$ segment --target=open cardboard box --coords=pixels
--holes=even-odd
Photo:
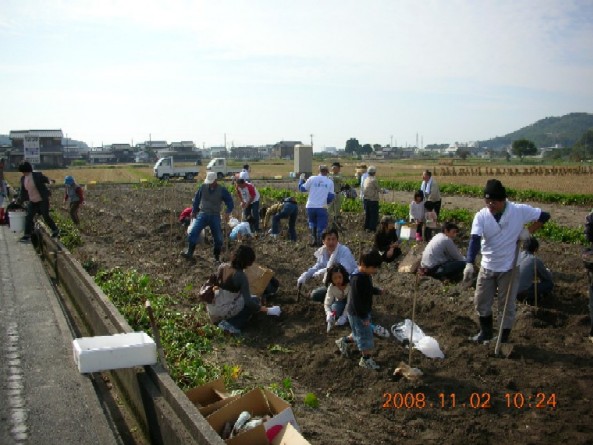
[[[232,401],[208,416],[206,419],[215,431],[220,435],[224,428],[226,422],[234,423],[239,416],[243,411],[247,411],[253,416],[259,416],[268,415],[272,417],[262,425],[240,434],[231,439],[226,440],[227,445],[270,445],[265,432],[274,425],[285,425],[289,423],[298,431],[300,429],[297,423],[290,405],[285,401],[266,389],[257,388]]]
[[[272,441],[271,444],[274,445],[310,445],[310,444],[289,422]]]
[[[205,417],[209,415],[240,396],[230,396],[226,391],[223,379],[221,378],[189,390],[185,393],[192,403],[197,406],[200,413]]]

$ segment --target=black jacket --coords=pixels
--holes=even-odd
[[[31,173],[35,185],[40,194],[43,201],[49,201],[51,193],[46,184],[50,182],[48,178],[40,172],[33,172]],[[24,186],[25,176],[22,176],[20,183],[21,186],[18,200],[22,203],[22,202],[29,201],[28,193]]]
[[[351,295],[347,302],[346,310],[348,314],[358,317],[364,320],[368,319],[372,309],[373,295],[380,295],[380,289],[373,286],[372,279],[370,275],[359,272],[351,275],[350,281],[351,289]]]

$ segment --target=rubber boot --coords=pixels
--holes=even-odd
[[[511,331],[511,329],[503,329],[500,338],[500,342],[503,343],[508,343],[509,338]]]
[[[489,315],[491,316],[479,317],[480,328],[480,332],[476,335],[472,337],[472,341],[479,343],[484,343],[488,342],[492,340],[493,334],[493,315]]]
[[[189,260],[193,259],[193,254],[195,250],[197,244],[189,242],[187,250],[181,253],[181,255],[185,258]]]

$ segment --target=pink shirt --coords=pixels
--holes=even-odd
[[[35,185],[32,174],[28,174],[24,176],[24,186],[28,193],[30,201],[36,203],[43,201],[40,193]]]

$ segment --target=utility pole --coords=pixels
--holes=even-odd
[[[393,148],[393,135],[391,135],[390,140],[390,148]]]
[[[312,148],[313,146],[313,136],[315,135],[311,134],[310,135],[310,141]]]

